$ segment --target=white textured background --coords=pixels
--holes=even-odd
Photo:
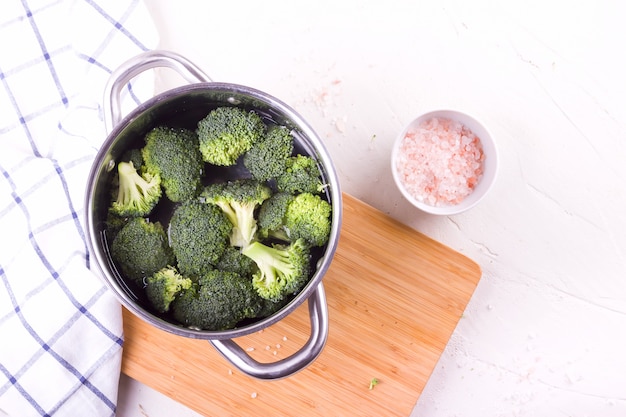
[[[412,1],[339,1],[294,2],[274,0],[218,2],[146,0],[162,36],[161,47],[179,52],[203,68],[214,80],[245,84],[275,95],[296,108],[322,136],[337,165],[343,190],[476,260],[484,270],[481,282],[411,416],[445,417],[534,416],[626,416],[626,75],[626,4],[620,0],[581,1],[532,0],[523,2],[478,0]],[[468,213],[452,217],[437,218],[414,211],[393,186],[389,163],[391,144],[404,125],[420,113],[437,108],[457,108],[475,116],[486,124],[499,144],[501,166],[498,182],[487,199]],[[149,389],[126,378],[122,379],[119,412],[120,417],[195,415],[153,393]],[[161,88],[172,87],[179,81],[165,72],[158,83]]]

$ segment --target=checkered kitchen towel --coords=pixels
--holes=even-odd
[[[90,269],[90,260],[86,249],[83,201],[87,175],[96,152],[106,136],[102,115],[103,90],[110,73],[125,60],[155,46],[158,39],[152,21],[141,0],[2,0],[0,7],[0,416],[43,416],[94,417],[115,415],[121,358],[122,326],[120,306]],[[128,89],[124,102],[127,110],[153,95],[152,77],[139,77]]]

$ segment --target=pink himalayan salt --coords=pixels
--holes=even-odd
[[[471,193],[482,176],[484,156],[479,138],[469,129],[461,123],[447,118],[432,118],[422,122],[415,128],[407,132],[401,143],[396,168],[400,179],[405,188],[416,200],[432,206],[445,206],[458,204]]]

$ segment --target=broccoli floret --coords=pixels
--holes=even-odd
[[[252,283],[260,297],[277,303],[290,295],[297,293],[310,279],[310,254],[309,249],[304,240],[299,239],[288,245],[277,245],[269,246],[256,241],[243,249],[242,253],[255,261],[258,271],[253,274]]]
[[[228,240],[233,226],[218,207],[202,203],[196,200],[190,200],[177,207],[173,213],[169,226],[170,245],[176,258],[179,271],[185,276],[198,277],[211,270],[221,257],[228,244]]]
[[[261,298],[262,302],[262,306],[261,310],[257,313],[257,318],[262,318],[267,317],[275,313],[287,304],[291,299],[288,297],[286,297],[281,300],[276,302],[268,300]]]
[[[256,293],[250,280],[235,273],[215,270],[204,275],[187,290],[183,291],[172,303],[171,309],[176,320],[189,327],[210,330],[223,330],[233,328],[242,320],[256,317],[262,306],[260,297]]]
[[[371,379],[369,385],[369,390],[372,390],[375,386],[379,384],[379,379],[374,377],[374,378]]]
[[[111,256],[124,276],[142,285],[143,279],[153,274],[174,262],[174,257],[168,245],[167,236],[160,222],[150,222],[141,216],[130,219],[117,234],[110,247]]]
[[[229,245],[225,250],[222,256],[216,265],[216,269],[229,272],[234,272],[244,277],[251,277],[256,268],[255,263],[248,257],[243,255],[239,248]]]
[[[330,217],[332,210],[331,204],[319,196],[309,193],[300,193],[288,204],[284,218],[284,226],[291,240],[304,239],[310,246],[323,246],[329,239],[331,227],[331,221]]]
[[[261,239],[274,238],[286,241],[290,240],[288,232],[284,226],[284,220],[288,205],[296,198],[292,194],[280,192],[274,194],[261,205],[257,219],[258,229],[257,234]]]
[[[128,217],[123,217],[116,214],[111,210],[108,210],[106,219],[105,220],[105,224],[106,240],[110,243],[113,241],[121,229],[125,226],[129,219]]]
[[[274,126],[268,130],[266,135],[259,139],[243,157],[243,164],[247,168],[254,178],[260,181],[267,181],[280,175],[285,171],[288,158],[292,155],[293,149],[293,138],[286,127],[278,126]]]
[[[158,271],[154,274],[146,279],[146,288],[145,286],[146,296],[152,305],[158,312],[163,313],[168,311],[171,303],[180,292],[191,287],[193,281],[189,278],[183,277],[174,267],[169,266]]]
[[[276,193],[262,204],[258,216],[258,230],[257,234],[260,239],[273,238],[285,241],[293,241],[302,238],[311,246],[322,246],[329,240],[331,225],[330,215],[332,210],[332,206],[318,195],[309,193],[302,193],[295,196],[288,193]]]
[[[147,173],[140,175],[135,168],[132,162],[118,162],[118,191],[116,199],[112,203],[110,209],[115,214],[122,217],[136,217],[145,216],[149,214],[159,201],[161,196],[160,179],[159,175],[155,175]]]
[[[120,161],[127,162],[132,162],[134,166],[138,169],[143,166],[143,158],[141,149],[135,148],[126,151],[121,155]]]
[[[277,187],[279,191],[294,194],[305,192],[314,193],[320,193],[326,186],[322,181],[319,169],[315,160],[308,156],[300,154],[287,159],[285,171],[276,178]]]
[[[256,141],[260,139],[265,132],[266,127],[259,115],[252,111],[248,111],[235,107],[220,107],[211,111],[208,115],[198,122],[196,131],[199,138],[200,148],[204,161],[219,166],[229,166],[234,165],[239,157],[249,150]]]
[[[257,228],[255,213],[256,208],[260,206],[263,202],[271,196],[271,189],[267,186],[255,180],[244,179],[225,183],[217,183],[208,185],[202,192],[200,197],[204,202],[216,205],[222,210],[233,226],[230,241],[230,245],[238,247],[245,247],[254,239]]]
[[[166,195],[172,202],[182,202],[196,196],[200,189],[204,164],[199,149],[198,139],[194,131],[180,128],[158,127],[149,131],[145,138],[146,143],[142,150],[145,170],[153,175],[159,174]]]

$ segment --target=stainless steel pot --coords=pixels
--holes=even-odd
[[[328,313],[322,278],[329,268],[337,246],[341,226],[342,204],[339,182],[329,155],[317,134],[294,110],[274,97],[252,88],[240,85],[214,82],[197,67],[182,56],[166,51],[150,51],[130,59],[113,72],[105,90],[105,123],[109,134],[95,158],[88,180],[85,209],[89,251],[106,284],[127,309],[148,323],[162,330],[181,336],[207,340],[229,361],[244,373],[260,379],[276,379],[288,376],[310,365],[321,352],[327,340],[328,328]],[[255,110],[268,119],[291,128],[295,138],[295,147],[299,152],[309,154],[319,162],[323,178],[329,185],[326,196],[332,206],[332,219],[331,236],[325,251],[321,253],[311,280],[301,292],[282,309],[267,318],[226,331],[205,331],[186,328],[153,313],[118,273],[109,256],[104,226],[109,200],[110,181],[115,163],[125,150],[133,146],[138,147],[147,131],[160,124],[188,125],[192,127],[214,107],[232,105]],[[292,356],[273,363],[260,363],[249,356],[233,339],[261,330],[281,320],[302,304],[307,299],[311,326],[310,336],[307,342]],[[155,67],[168,67],[180,73],[190,84],[164,92],[141,104],[129,114],[122,118],[120,102],[121,92],[135,76]]]

